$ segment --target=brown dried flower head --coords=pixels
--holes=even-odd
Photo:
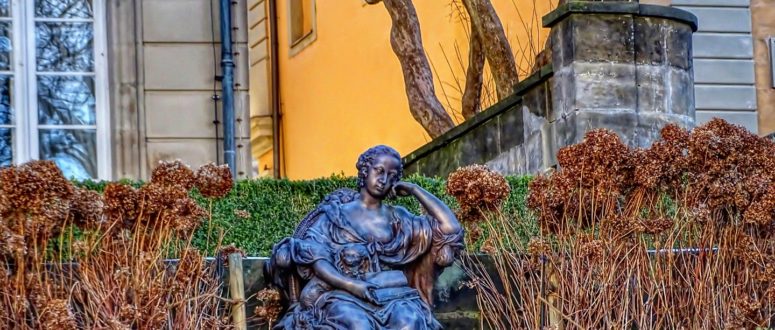
[[[487,237],[482,244],[481,248],[480,246],[480,251],[485,254],[494,255],[498,254],[498,248],[496,247],[495,240],[493,237]]]
[[[586,133],[582,142],[569,146],[560,149],[557,156],[561,174],[572,179],[583,188],[592,188],[596,193],[596,200],[600,202],[612,197],[616,197],[630,184],[631,170],[631,152],[615,132],[605,129],[594,129]]]
[[[447,193],[453,196],[459,202],[462,221],[475,221],[483,219],[482,211],[493,211],[498,209],[509,196],[510,190],[508,183],[502,175],[482,165],[470,165],[459,169],[449,175],[446,187]]]
[[[196,181],[196,177],[190,167],[179,160],[173,161],[160,161],[158,166],[153,171],[151,177],[151,182],[163,185],[180,185],[186,190],[190,190],[194,185]]]
[[[77,329],[76,324],[75,317],[68,301],[63,299],[53,299],[45,302],[44,306],[40,314],[40,323],[44,329],[52,329],[73,330]]]
[[[203,196],[213,198],[218,198],[226,196],[229,193],[233,186],[233,181],[231,172],[227,165],[220,165],[220,166],[210,163],[200,167],[197,171],[196,176],[196,187]]]
[[[80,188],[76,188],[74,191],[70,206],[70,214],[71,212],[73,222],[79,227],[87,229],[95,229],[101,227],[105,221],[104,217],[105,205],[102,195],[94,191]]]
[[[757,260],[760,256],[759,250],[756,246],[754,239],[750,236],[742,233],[738,233],[731,237],[732,244],[731,249],[732,254],[734,257],[743,261],[748,262]]]
[[[9,200],[7,195],[3,188],[2,173],[3,170],[0,170],[0,218],[7,214],[12,210],[11,201]]]
[[[744,222],[751,224],[755,224],[761,226],[767,226],[772,225],[775,221],[775,183],[771,183],[767,193],[760,197],[760,199],[750,204],[744,214]]]
[[[613,230],[614,236],[621,239],[630,238],[641,233],[645,232],[646,228],[644,222],[640,219],[636,217],[632,216],[618,216],[614,218],[606,220],[606,223],[610,225]]]
[[[0,194],[4,195],[6,200],[7,206],[18,211],[35,211],[45,206],[45,204],[51,200],[58,199],[69,199],[72,193],[72,185],[63,175],[60,169],[51,161],[43,161],[38,160],[29,162],[17,167],[12,166],[6,168],[0,169]]]
[[[171,214],[174,218],[172,223],[173,227],[181,236],[185,237],[195,231],[200,225],[203,219],[208,216],[208,212],[192,199],[187,197],[182,199],[177,200]]]
[[[543,232],[556,233],[566,226],[566,214],[575,214],[574,209],[576,206],[573,199],[578,195],[570,193],[573,190],[568,188],[572,185],[565,175],[555,172],[548,175],[540,175],[534,178],[528,185],[528,194],[526,202],[527,206],[532,209],[538,211],[538,219]]]
[[[70,210],[70,205],[71,203],[69,199],[51,199],[46,202],[44,207],[31,212],[35,220],[26,222],[27,228],[27,233],[35,233],[39,240],[47,239],[55,235],[57,235],[66,221]]]
[[[653,143],[651,147],[647,149],[642,149],[635,152],[633,158],[635,184],[651,190],[666,191],[672,192],[676,189],[680,188],[682,175],[687,169],[688,162],[686,157],[689,138],[689,132],[681,128],[674,124],[668,124],[661,131],[662,140]]]
[[[233,244],[229,244],[229,245],[221,247],[220,252],[219,250],[218,254],[225,264],[227,264],[229,255],[237,253],[244,257],[245,255],[244,251],[238,248]]]
[[[528,254],[535,257],[538,256],[543,256],[548,255],[551,251],[551,247],[548,242],[540,238],[534,238],[529,241],[527,249]]]
[[[0,243],[0,255],[21,256],[26,255],[28,250],[26,242],[24,236],[11,232],[8,228],[4,228],[0,227],[0,239],[2,240]]]
[[[672,229],[674,223],[673,220],[663,217],[655,219],[650,219],[643,221],[644,232],[648,234],[657,235],[665,232]]]
[[[280,294],[277,290],[271,289],[263,289],[257,293],[256,298],[260,303],[260,306],[256,307],[255,312],[255,316],[259,324],[272,323],[277,320],[282,310]]]
[[[587,260],[591,263],[596,263],[602,261],[604,253],[605,244],[602,240],[596,239],[586,239],[581,242],[579,249],[579,255],[583,258]]]
[[[766,224],[765,210],[756,202],[761,200],[775,180],[775,143],[751,133],[740,126],[734,125],[720,119],[715,119],[693,130],[690,136],[688,150],[688,180],[689,198],[687,202],[693,207],[704,203],[720,224],[732,223],[737,214],[745,214],[750,207],[755,208],[744,220],[749,223]]]
[[[248,211],[236,209],[234,212],[235,217],[243,219],[248,219],[250,218],[250,214]]]
[[[154,182],[151,182],[144,185],[139,189],[139,193],[142,197],[143,211],[147,214],[152,216],[165,210],[173,210],[179,200],[188,198],[188,192],[182,185],[167,185]]]
[[[135,189],[128,185],[117,183],[110,183],[105,187],[103,195],[105,206],[105,213],[109,216],[111,221],[121,221],[124,228],[130,228],[136,221],[140,211],[140,204],[141,196]]]

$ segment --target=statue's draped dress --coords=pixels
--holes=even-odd
[[[442,232],[437,221],[429,216],[415,216],[402,207],[388,206],[393,238],[386,242],[370,241],[354,230],[351,224],[360,219],[349,219],[343,211],[340,203],[331,203],[323,206],[323,212],[301,238],[286,238],[275,246],[275,250],[284,247],[289,250],[293,270],[305,281],[309,282],[315,275],[311,265],[321,259],[335,264],[335,254],[342,246],[353,243],[365,245],[370,253],[369,271],[374,272],[393,270],[401,270],[407,278],[410,286],[418,290],[419,295],[408,299],[396,299],[379,306],[364,301],[343,290],[326,291],[309,306],[296,305],[291,307],[274,329],[389,329],[409,324],[410,329],[441,329],[438,322],[433,316],[429,307],[435,267],[446,267],[453,263],[463,245],[463,231],[447,235]]]

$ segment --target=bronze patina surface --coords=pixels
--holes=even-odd
[[[431,312],[433,283],[438,272],[453,263],[462,249],[464,232],[453,212],[436,197],[417,185],[401,181],[403,171],[400,156],[394,149],[386,146],[376,146],[363,153],[357,161],[359,191],[340,189],[325,197],[323,202],[302,220],[292,237],[285,238],[275,245],[267,270],[275,285],[280,288],[288,302],[288,311],[274,329],[441,329]],[[403,207],[383,204],[384,199],[415,197],[427,213],[423,215],[412,214]]]

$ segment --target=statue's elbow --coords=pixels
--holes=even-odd
[[[293,263],[290,244],[278,244],[272,256],[273,262],[277,267],[282,268],[287,268],[291,267],[292,263]]]
[[[437,265],[441,267],[445,267],[449,266],[453,264],[456,258],[456,254],[452,247],[448,245],[444,245],[444,246],[440,248],[436,255],[434,260]]]

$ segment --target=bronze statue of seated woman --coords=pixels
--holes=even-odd
[[[319,206],[302,220],[292,237],[285,238],[275,245],[267,269],[275,285],[281,288],[290,305],[285,315],[274,329],[441,329],[440,323],[431,314],[433,281],[438,271],[452,264],[463,247],[463,231],[453,212],[437,198],[417,185],[401,181],[402,167],[400,155],[392,148],[378,145],[364,152],[357,161],[359,191],[341,189],[327,196]],[[427,212],[427,215],[414,215],[402,207],[383,204],[385,198],[414,196]]]

